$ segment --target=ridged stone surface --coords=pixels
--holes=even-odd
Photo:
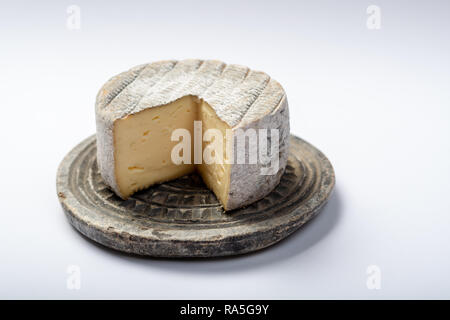
[[[115,195],[104,183],[99,173],[96,158],[96,141],[95,136],[88,138],[70,152],[61,163],[57,177],[57,190],[59,199],[70,223],[80,232],[89,238],[108,247],[130,253],[159,257],[210,257],[242,254],[267,247],[285,238],[315,216],[326,202],[334,186],[335,181],[333,168],[327,158],[318,150],[300,138],[291,135],[290,150],[287,167],[279,185],[267,196],[249,206],[225,213],[222,207],[212,192],[207,189],[200,178],[194,174],[169,182],[158,185],[137,193],[125,201]]]

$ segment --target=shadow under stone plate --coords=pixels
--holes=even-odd
[[[161,257],[209,257],[235,255],[255,251],[272,245],[291,234],[317,214],[326,202],[334,186],[335,180],[333,168],[327,158],[318,150],[300,138],[290,135],[290,153],[286,170],[279,185],[266,197],[249,206],[224,213],[222,207],[212,192],[207,189],[198,175],[192,174],[167,183],[159,184],[137,193],[125,201],[116,196],[104,183],[97,168],[95,136],[91,136],[76,147],[67,155],[60,165],[57,176],[57,190],[59,199],[70,223],[85,236],[107,247],[134,254]]]

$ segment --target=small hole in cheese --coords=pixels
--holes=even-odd
[[[142,171],[145,169],[142,167],[135,166],[132,166],[128,167],[128,170],[133,171]]]

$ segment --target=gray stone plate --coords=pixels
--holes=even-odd
[[[291,135],[291,146],[287,167],[279,185],[265,198],[249,206],[225,213],[213,193],[206,188],[200,178],[194,174],[169,182],[154,186],[138,193],[126,201],[119,198],[104,184],[98,170],[96,160],[96,136],[91,136],[76,147],[65,158],[58,169],[57,180],[57,188],[58,196],[68,220],[74,228],[87,237],[107,247],[130,253],[159,257],[209,257],[235,255],[255,251],[272,245],[291,234],[316,215],[326,202],[334,186],[335,180],[333,168],[327,158],[318,150],[300,138]]]

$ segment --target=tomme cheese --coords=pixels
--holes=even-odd
[[[246,67],[213,60],[183,60],[179,61],[163,61],[137,66],[112,78],[102,87],[97,96],[96,107],[98,164],[102,177],[117,195],[125,199],[135,192],[155,184],[170,180],[197,171],[227,211],[244,206],[263,198],[278,184],[286,166],[289,146],[289,115],[286,95],[280,84],[262,72],[250,70]],[[182,156],[186,161],[179,163],[173,161],[173,154]],[[204,161],[205,153],[223,161]],[[179,129],[189,135],[178,136]],[[214,145],[223,137],[222,144]],[[189,147],[181,147],[188,142]]]

